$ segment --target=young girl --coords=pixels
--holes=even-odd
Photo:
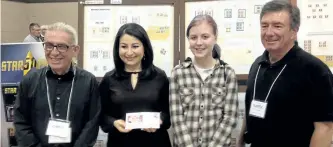
[[[171,120],[174,130],[174,145],[177,147],[229,147],[231,142],[231,133],[236,126],[238,106],[238,89],[236,75],[233,69],[220,59],[213,56],[213,48],[216,43],[217,37],[217,27],[216,23],[210,15],[198,15],[192,20],[187,29],[186,33],[194,59],[188,58],[182,63],[174,68],[172,74],[170,84],[170,108]]]

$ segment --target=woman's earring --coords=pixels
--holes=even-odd
[[[145,60],[145,56],[143,56],[143,60]]]

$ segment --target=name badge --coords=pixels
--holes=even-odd
[[[50,144],[61,143],[71,143],[71,128],[68,128],[67,131],[67,137],[50,136],[49,135],[48,141]]]
[[[49,120],[48,126],[46,131],[46,135],[50,136],[63,137],[68,137],[69,133],[67,132],[70,131],[70,123],[66,121],[62,120],[51,120],[53,119]]]
[[[266,108],[267,108],[267,104],[266,102],[262,102],[254,100],[251,103],[251,105],[249,114],[255,117],[261,118],[265,118]]]

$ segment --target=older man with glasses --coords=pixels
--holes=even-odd
[[[46,58],[48,66],[30,73],[24,77],[20,84],[17,99],[15,105],[14,123],[18,145],[23,147],[93,147],[98,134],[98,124],[100,109],[100,100],[98,92],[98,84],[95,76],[85,70],[75,66],[71,60],[78,55],[80,48],[77,44],[77,34],[74,28],[64,23],[56,23],[49,26],[45,36],[45,40],[43,44]]]

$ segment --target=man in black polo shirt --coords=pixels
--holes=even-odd
[[[73,57],[76,57],[80,49],[77,43],[77,34],[74,28],[64,23],[56,23],[49,26],[46,32],[45,37],[44,49],[46,58],[49,66],[27,74],[20,83],[17,99],[15,104],[14,121],[18,146],[23,147],[92,147],[97,137],[99,128],[98,123],[100,111],[100,100],[98,90],[98,84],[95,77],[87,71],[73,65],[72,62]]]
[[[261,23],[261,37],[262,43],[266,50],[252,65],[249,74],[246,95],[246,116],[238,146],[244,146],[244,142],[251,143],[251,147],[330,147],[333,129],[332,125],[333,117],[333,78],[330,69],[320,60],[301,49],[295,41],[300,23],[300,13],[298,8],[291,6],[289,2],[275,0],[264,4],[260,17]]]

